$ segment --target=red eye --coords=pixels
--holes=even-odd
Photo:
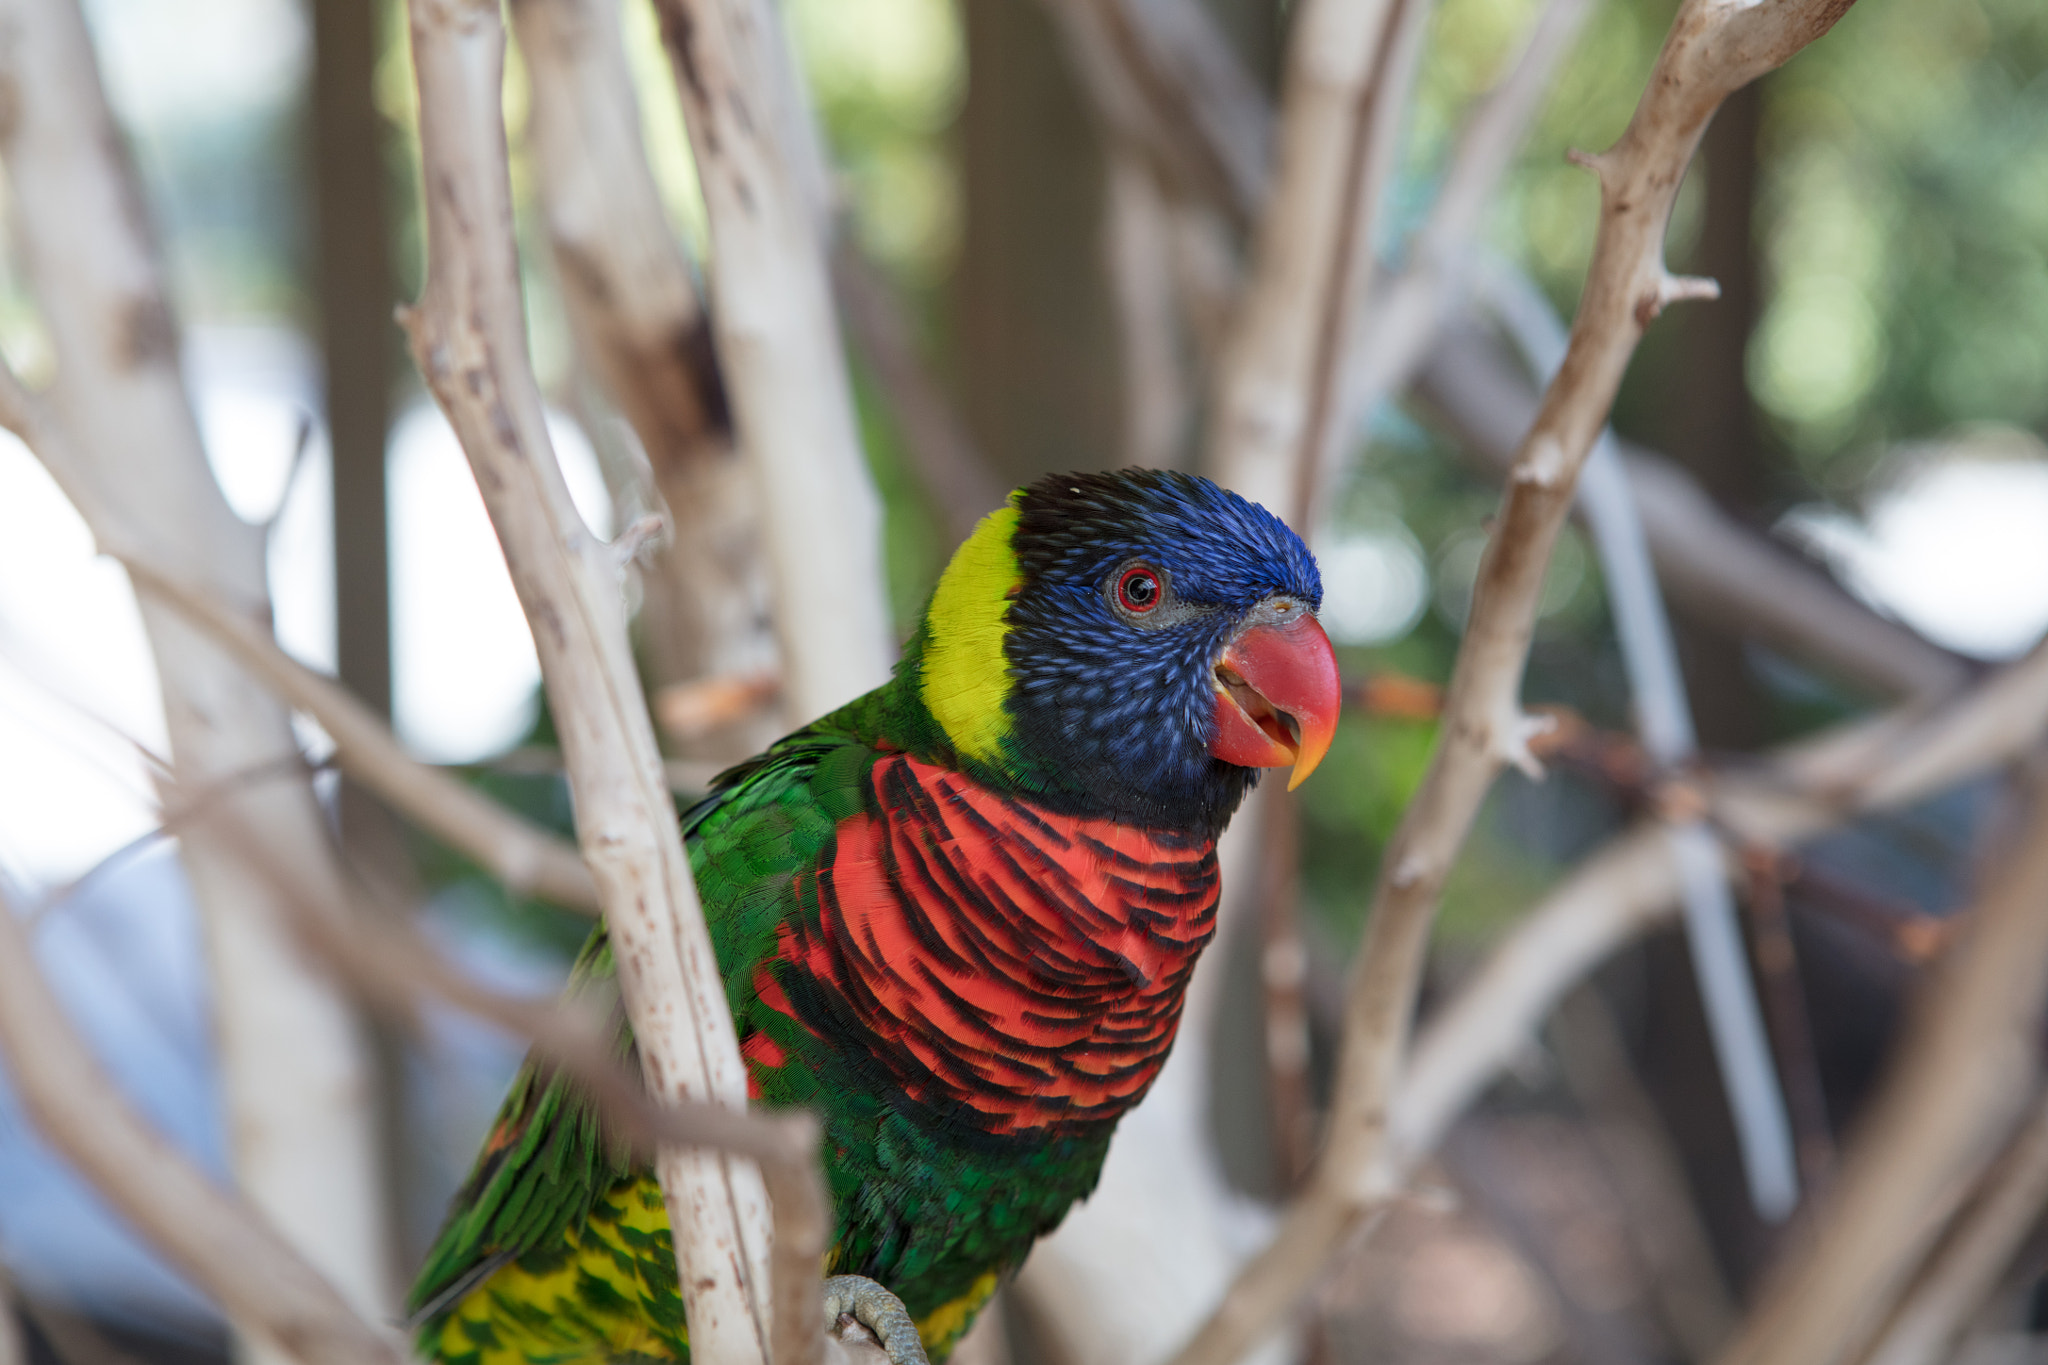
[[[1160,582],[1155,572],[1143,566],[1133,566],[1122,573],[1117,584],[1117,600],[1125,611],[1135,614],[1145,614],[1156,608],[1161,598]]]

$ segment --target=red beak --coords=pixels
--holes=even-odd
[[[1254,768],[1293,767],[1288,790],[1298,787],[1322,760],[1334,737],[1341,701],[1341,684],[1333,648],[1316,619],[1305,612],[1291,623],[1255,625],[1238,636],[1226,649],[1215,671],[1217,734],[1209,749],[1213,756],[1232,764]]]

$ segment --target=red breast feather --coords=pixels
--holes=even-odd
[[[816,872],[803,874],[797,889],[803,902],[816,893],[818,920],[782,925],[778,961],[810,979],[824,1016],[803,1021],[817,1035],[869,1050],[909,1096],[987,1132],[1016,1133],[1115,1119],[1141,1097],[1163,1063],[1177,1027],[1187,976],[1213,931],[1218,885],[1213,840],[1059,814],[989,793],[956,773],[898,753],[876,763],[871,778],[881,815],[847,819]],[[763,1002],[794,1015],[769,963],[756,975]]]

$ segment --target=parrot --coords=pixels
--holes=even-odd
[[[888,682],[719,776],[681,824],[756,1106],[811,1108],[823,1123],[822,1156],[835,1219],[826,1273],[866,1277],[899,1297],[932,1361],[943,1362],[1002,1280],[1096,1183],[1117,1120],[1145,1095],[1171,1048],[1193,966],[1217,926],[1217,838],[1265,768],[1290,768],[1293,787],[1319,764],[1334,738],[1341,692],[1336,656],[1317,618],[1323,584],[1308,547],[1279,517],[1200,476],[1130,469],[1049,476],[1014,491],[953,553]],[[688,1363],[687,1333],[662,1195],[651,1166],[615,1141],[574,1080],[529,1062],[514,1083],[408,1299],[422,1358],[457,1365],[648,1361]],[[570,989],[610,1008],[623,1048],[630,1048],[606,934],[597,928],[572,969]]]

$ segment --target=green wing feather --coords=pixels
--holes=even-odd
[[[860,809],[863,778],[876,751],[829,720],[798,732],[716,780],[713,793],[683,815],[684,831],[729,1002],[744,1033],[759,1013],[751,985],[755,965],[773,951],[776,927],[792,906],[792,874],[815,860],[839,819]],[[431,1319],[505,1263],[554,1246],[585,1221],[614,1187],[635,1173],[629,1153],[605,1135],[592,1106],[572,1082],[529,1063],[516,1078],[474,1169],[453,1201],[453,1210],[423,1265],[407,1305],[417,1321]],[[570,992],[613,1011],[622,1056],[630,1055],[631,1043],[618,999],[611,949],[602,926],[590,936],[571,973]]]
[[[726,993],[742,1038],[760,1032],[782,1047],[790,1062],[758,1073],[764,1104],[813,1106],[826,1120],[826,1167],[840,1227],[828,1268],[877,1276],[904,1299],[939,1361],[1033,1239],[1093,1187],[1108,1140],[1107,1130],[1022,1143],[976,1137],[907,1113],[892,1102],[893,1085],[871,1057],[815,1036],[756,997],[756,968],[775,953],[778,927],[793,916],[816,916],[815,896],[799,904],[798,873],[816,866],[840,822],[871,809],[870,772],[883,748],[931,749],[936,727],[911,690],[907,669],[897,680],[721,776],[712,794],[681,817]],[[450,1365],[555,1365],[596,1360],[687,1361],[673,1257],[657,1184],[602,1132],[589,1103],[569,1082],[529,1066],[521,1074],[415,1285],[410,1302],[423,1355]],[[599,928],[579,958],[571,986],[614,1009],[622,1056],[632,1047],[617,997],[610,947]]]

